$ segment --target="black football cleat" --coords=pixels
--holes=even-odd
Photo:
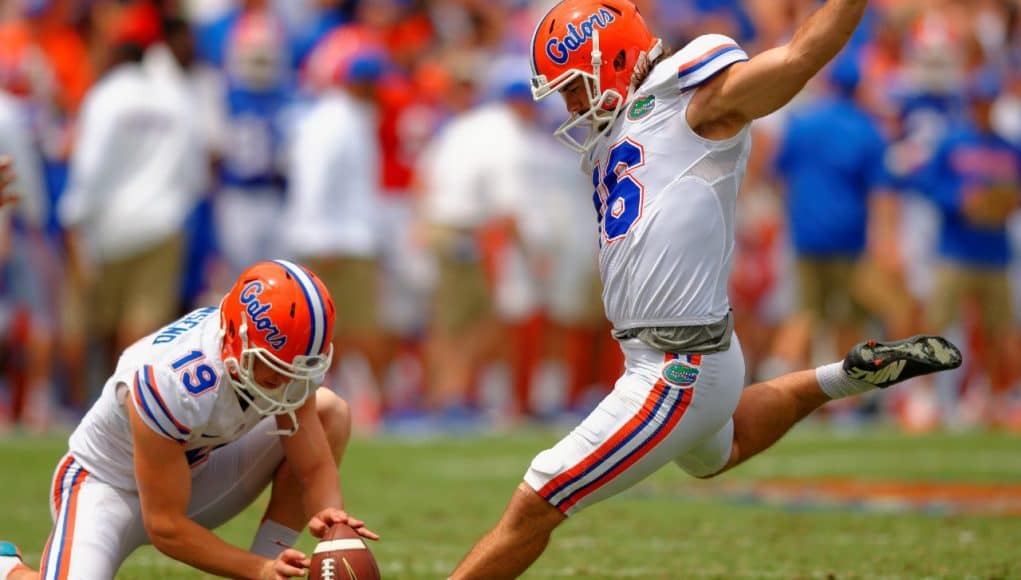
[[[898,341],[882,342],[872,340],[856,345],[844,359],[843,370],[850,378],[860,380],[882,388],[922,375],[958,368],[962,363],[962,356],[959,349],[946,339],[938,336],[924,336],[920,335]]]

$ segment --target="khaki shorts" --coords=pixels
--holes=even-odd
[[[988,334],[1002,333],[1013,322],[1009,281],[1005,270],[970,268],[956,265],[944,264],[938,270],[933,294],[926,313],[926,323],[935,331],[943,331],[957,319],[963,302],[968,299],[976,300],[980,306],[981,317],[983,330]]]
[[[562,325],[590,328],[605,323],[606,317],[602,299],[602,285],[598,272],[592,272],[587,274],[572,287],[566,288],[571,292],[561,292],[552,291],[549,299],[548,308],[552,320]]]
[[[320,277],[331,294],[336,310],[335,335],[339,336],[363,333],[374,333],[380,330],[379,303],[379,266],[376,258],[350,257],[339,257],[335,258],[315,258],[304,260],[303,264]]]
[[[433,297],[433,323],[438,330],[449,333],[462,331],[491,316],[493,307],[480,250],[471,233],[435,228],[431,233],[431,246],[438,264],[438,277]]]
[[[883,269],[872,256],[865,256],[857,266],[851,288],[852,295],[867,311],[889,325],[887,331],[898,329],[903,332],[914,326],[915,300],[908,290],[906,282],[902,275]]]
[[[84,340],[87,331],[86,292],[83,292],[79,285],[73,284],[69,281],[65,280],[60,290],[60,307],[59,311],[61,335],[69,341]]]
[[[841,323],[862,323],[866,318],[866,312],[854,293],[856,272],[858,268],[857,261],[848,259],[820,259],[798,258],[797,262],[800,296],[800,311],[810,316],[815,323],[825,320]]]
[[[100,264],[97,281],[92,291],[90,314],[90,328],[100,336],[112,336],[122,329],[141,336],[158,328],[172,319],[178,312],[180,305],[180,290],[183,253],[183,237],[176,235],[135,255],[119,260]]]
[[[578,298],[581,305],[579,322],[589,326],[596,326],[606,322],[606,317],[605,310],[602,298],[603,286],[598,273],[594,273],[589,279],[584,294]]]

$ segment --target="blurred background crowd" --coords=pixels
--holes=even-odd
[[[551,130],[566,116],[561,102],[531,103],[527,50],[534,25],[552,3],[544,0],[5,0],[0,5],[0,152],[16,159],[18,204],[0,209],[0,433],[18,424],[33,433],[73,424],[98,393],[121,348],[196,306],[216,304],[243,267],[260,260],[286,256],[310,266],[329,285],[338,309],[332,386],[352,402],[361,429],[464,431],[580,416],[611,387],[623,365],[601,309],[591,185],[573,154],[552,141]],[[899,337],[922,332],[947,333],[967,352],[962,370],[879,397],[842,403],[823,418],[845,426],[882,418],[912,430],[983,427],[1021,430],[1021,212],[1021,20],[1016,0],[875,0],[850,47],[786,109],[754,125],[755,147],[738,207],[739,245],[730,292],[751,382],[838,357],[862,336]],[[674,50],[706,31],[735,37],[751,55],[782,43],[819,3],[815,0],[649,0],[638,2],[651,27]]]

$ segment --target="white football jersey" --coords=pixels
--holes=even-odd
[[[749,127],[730,139],[717,142],[700,137],[688,125],[685,111],[697,87],[735,62],[747,60],[747,55],[732,39],[721,35],[703,35],[657,65],[636,91],[607,134],[588,155],[585,166],[592,174],[601,237],[599,261],[607,316],[617,330],[648,327],[695,326],[719,322],[729,311],[727,288],[734,247],[734,215],[737,194],[746,169],[751,143]]]
[[[159,435],[180,443],[193,469],[202,467],[212,450],[236,440],[249,431],[263,418],[251,407],[243,409],[227,377],[222,359],[218,308],[210,307],[196,310],[135,343],[124,351],[113,374],[107,381],[100,397],[70,437],[70,451],[85,469],[100,479],[116,487],[132,490],[137,489],[133,465],[133,443],[125,404],[132,404],[146,425]]]

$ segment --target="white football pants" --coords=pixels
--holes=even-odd
[[[671,461],[693,476],[710,476],[724,467],[730,455],[733,436],[733,416],[744,385],[744,361],[740,345],[735,334],[730,349],[724,352],[705,355],[669,354],[650,348],[636,338],[620,342],[626,361],[625,374],[617,381],[613,390],[583,422],[553,447],[536,455],[524,478],[525,482],[567,516],[629,488]]]
[[[41,561],[40,576],[43,580],[99,580],[112,579],[123,562],[137,547],[150,542],[143,525],[141,505],[137,491],[119,489],[97,479],[83,468],[69,453],[58,464],[50,490],[51,514],[54,524]],[[276,427],[271,417],[264,420],[241,438],[210,453],[207,465],[193,474],[191,497],[188,509],[188,516],[206,528],[213,529],[227,522],[251,504],[271,482],[277,468],[285,458],[278,436],[267,434]]]

